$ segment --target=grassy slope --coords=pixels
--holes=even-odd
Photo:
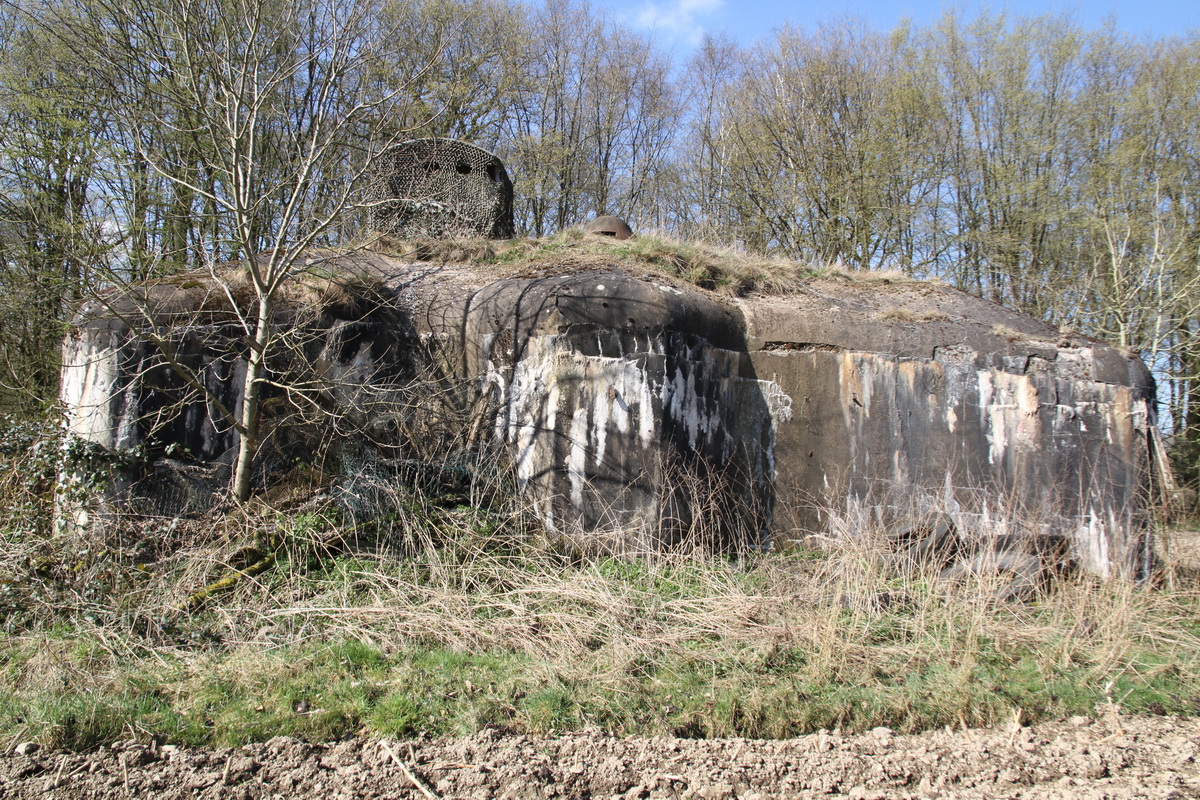
[[[284,734],[319,740],[365,732],[386,735],[464,733],[490,724],[530,732],[595,727],[618,734],[783,737],[831,727],[864,729],[883,724],[904,731],[940,726],[1113,712],[1194,713],[1200,701],[1200,635],[1194,594],[1075,579],[1027,604],[993,606],[984,586],[948,593],[914,575],[902,577],[873,563],[867,552],[760,554],[735,559],[692,552],[651,561],[577,560],[526,531],[519,518],[428,505],[405,521],[391,552],[364,555],[325,549],[341,522],[335,513],[271,518],[283,544],[277,566],[192,615],[172,612],[201,574],[178,571],[142,580],[148,585],[105,607],[96,603],[9,616],[25,623],[0,641],[0,724],[13,738],[80,748],[132,736],[198,744],[232,744]],[[202,557],[216,565],[222,546]]]

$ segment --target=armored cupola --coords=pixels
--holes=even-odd
[[[611,237],[620,240],[630,239],[633,235],[633,231],[625,221],[615,216],[609,215],[601,215],[589,222],[584,229],[587,233]]]
[[[513,188],[503,164],[497,156],[481,148],[456,140],[440,138],[426,138],[408,141],[392,146],[381,155],[370,193],[372,226],[377,232],[407,238],[420,237],[449,238],[470,237],[509,238],[513,237]]]

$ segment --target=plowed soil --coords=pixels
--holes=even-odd
[[[86,755],[44,751],[0,755],[0,798],[288,798],[622,798],[1188,798],[1200,798],[1200,720],[1159,717],[1082,719],[1080,718],[1034,726],[946,730],[902,737],[882,728],[859,736],[825,732],[791,740],[687,740],[663,738],[616,738],[590,733],[534,737],[489,730],[461,739],[402,741],[358,739],[331,744],[314,744],[281,738],[236,749],[188,749],[123,742]]]

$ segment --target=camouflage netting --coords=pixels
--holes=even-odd
[[[403,237],[459,238],[466,237],[511,238],[514,233],[512,184],[500,159],[479,147],[449,139],[428,138],[405,142],[389,148],[381,157],[381,166],[372,190],[372,226],[377,232]]]

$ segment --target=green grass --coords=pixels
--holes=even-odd
[[[837,585],[837,560],[764,555],[738,563],[699,555],[658,561],[567,562],[532,545],[517,558],[511,548],[469,550],[471,555],[446,563],[443,550],[387,560],[338,555],[316,569],[290,572],[286,559],[272,578],[274,598],[264,602],[245,591],[179,625],[210,630],[211,637],[190,638],[178,629],[175,643],[125,638],[83,623],[0,638],[0,726],[11,736],[79,750],[131,736],[190,744],[232,745],[284,735],[322,741],[361,733],[397,737],[464,734],[490,725],[529,733],[596,728],[618,735],[787,737],[827,728],[863,730],[882,724],[906,732],[941,726],[1102,713],[1195,713],[1200,699],[1200,645],[1195,636],[1196,598],[1124,585],[1069,583],[1031,605],[993,606],[910,585],[911,600],[878,612],[797,599],[807,587]],[[268,634],[253,628],[274,621]]]
[[[1046,671],[1035,654],[980,652],[970,665],[938,660],[901,666],[863,663],[822,680],[812,674],[803,653],[719,659],[671,657],[630,666],[613,676],[595,660],[583,668],[533,663],[527,656],[506,652],[470,654],[417,646],[389,654],[353,640],[257,653],[242,650],[197,658],[183,654],[139,658],[98,676],[68,653],[60,665],[80,672],[57,687],[22,688],[6,675],[0,720],[6,730],[56,746],[82,749],[129,736],[190,744],[235,745],[282,735],[325,741],[361,732],[394,737],[465,734],[490,725],[529,733],[597,728],[619,735],[786,737],[834,727],[862,730],[883,724],[905,732],[957,724],[987,724],[1009,719],[1017,709],[1024,720],[1097,712],[1110,698],[1119,699],[1123,713],[1193,713],[1198,689],[1193,673],[1150,658],[1127,666],[1106,694],[1109,676],[1084,666]],[[6,656],[19,662],[43,642],[3,641]]]

